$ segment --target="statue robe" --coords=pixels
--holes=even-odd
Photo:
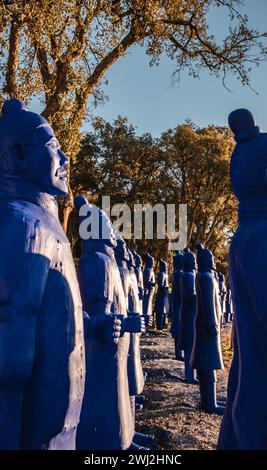
[[[0,449],[37,449],[68,450],[75,449],[76,430],[79,420],[84,388],[85,370],[83,324],[81,298],[75,268],[69,243],[58,220],[56,202],[50,195],[38,193],[33,186],[14,177],[9,180],[4,179],[0,181],[0,218],[1,222],[0,241],[0,412]]]
[[[98,336],[90,337],[86,342],[86,358],[87,366],[86,385],[80,423],[78,431],[77,445],[78,449],[103,450],[126,450],[131,444],[134,433],[134,426],[132,417],[128,383],[127,368],[130,339],[130,333],[125,333],[119,339],[118,344],[113,344]],[[92,317],[98,315],[109,315],[113,313],[127,315],[127,308],[119,270],[113,254],[113,250],[105,245],[103,241],[93,241],[89,240],[80,260],[78,271],[84,310]]]

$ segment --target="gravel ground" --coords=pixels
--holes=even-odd
[[[216,449],[221,420],[220,416],[207,414],[199,410],[199,390],[197,385],[189,385],[183,382],[183,363],[176,360],[174,356],[174,350],[173,339],[168,331],[161,332],[151,331],[149,336],[142,337],[142,353],[144,371],[148,373],[144,391],[145,399],[143,411],[138,411],[136,415],[136,427],[138,431],[156,435],[157,449],[170,450],[212,450]],[[229,349],[231,325],[223,327],[222,334],[222,345],[225,367],[224,371],[218,371],[217,378],[217,398],[225,401],[229,366],[231,361],[232,353]]]

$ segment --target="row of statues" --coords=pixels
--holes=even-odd
[[[177,252],[173,259],[174,267],[172,293],[172,319],[171,332],[174,338],[176,359],[184,361],[185,375],[186,382],[192,384],[199,384],[201,401],[201,409],[209,413],[223,414],[224,408],[217,403],[216,394],[216,370],[224,368],[222,357],[220,338],[221,322],[222,313],[221,308],[219,286],[216,275],[214,259],[212,253],[201,245],[197,245],[197,260],[193,252],[186,248],[183,253]]]
[[[68,161],[63,153],[51,127],[43,117],[30,111],[17,98],[4,102],[0,119],[0,218],[2,225],[0,240],[1,259],[0,272],[0,449],[44,449],[55,450],[87,449],[98,450],[151,449],[154,444],[154,437],[135,432],[135,397],[143,391],[144,379],[140,356],[140,335],[151,322],[151,281],[147,292],[143,295],[141,259],[133,254],[117,234],[104,212],[89,205],[83,196],[76,198],[76,207],[88,206],[88,212],[94,210],[104,232],[96,239],[90,238],[82,241],[82,252],[78,268],[78,279],[69,243],[59,222],[57,204],[54,196],[66,195],[68,191]],[[146,315],[142,315],[142,302],[146,305]]]
[[[187,247],[183,253],[177,252],[173,259],[173,269],[172,290],[169,303],[167,265],[165,261],[160,260],[159,270],[157,278],[157,290],[154,309],[157,329],[161,330],[165,327],[166,317],[170,306],[172,319],[171,332],[174,339],[176,359],[184,362],[185,374],[185,381],[190,384],[199,384],[202,409],[209,413],[223,414],[225,408],[216,402],[216,370],[223,369],[220,335],[221,325],[233,319],[233,312],[229,282],[226,289],[223,273],[217,273],[213,255],[208,249],[204,249],[201,245],[197,245],[197,258]]]
[[[140,334],[145,331],[145,319],[142,314],[142,301],[143,297],[142,278],[140,269],[140,259],[129,250],[123,239],[118,237],[110,221],[104,212],[90,205],[84,197],[80,196],[75,200],[78,210],[83,205],[87,206],[87,217],[94,211],[99,219],[99,227],[110,235],[107,239],[101,232],[98,239],[82,240],[82,251],[78,269],[78,276],[81,292],[83,308],[86,313],[89,333],[85,335],[86,355],[86,376],[84,397],[77,437],[77,448],[98,450],[129,449],[139,450],[153,446],[153,437],[135,432],[135,397],[143,392],[144,382],[140,353]],[[107,326],[107,318],[113,331],[113,336]],[[136,258],[139,263],[139,268],[136,268]],[[84,217],[80,217],[80,223]]]
[[[49,449],[136,450],[153,448],[154,437],[135,432],[135,399],[143,391],[144,383],[140,352],[140,336],[153,322],[154,311],[158,330],[165,327],[167,315],[171,304],[173,333],[177,360],[184,360],[186,381],[200,386],[201,408],[209,413],[223,414],[223,405],[216,400],[216,370],[223,368],[220,340],[221,321],[227,322],[233,318],[232,299],[234,306],[234,357],[229,376],[228,395],[219,441],[219,449],[265,449],[267,440],[265,423],[266,313],[264,283],[265,251],[267,161],[265,148],[266,134],[262,134],[248,110],[237,110],[229,116],[229,123],[237,143],[231,162],[231,178],[233,189],[239,201],[239,225],[231,244],[229,268],[230,286],[225,287],[223,276],[216,276],[213,254],[201,245],[197,245],[197,258],[188,248],[174,256],[173,290],[170,300],[167,264],[161,259],[157,280],[158,286],[154,305],[153,300],[156,284],[153,258],[148,254],[143,273],[141,256],[130,251],[104,212],[90,205],[82,195],[75,202],[80,214],[80,228],[85,220],[80,208],[87,207],[86,217],[94,211],[101,229],[98,239],[91,237],[82,239],[82,251],[77,274],[68,240],[59,222],[55,196],[66,196],[68,192],[68,162],[52,129],[44,117],[29,111],[22,101],[13,99],[4,102],[0,119],[0,306],[0,449]]]

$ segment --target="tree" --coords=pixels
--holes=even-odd
[[[200,129],[190,122],[162,134],[161,138],[162,178],[165,174],[165,187],[164,191],[166,200],[186,203],[188,207],[188,243],[193,248],[197,242],[201,242],[212,250],[224,266],[225,264],[229,242],[236,226],[237,203],[230,187],[229,169],[230,157],[233,149],[234,143],[229,129],[212,126]]]
[[[103,98],[101,87],[106,71],[135,44],[144,45],[152,64],[157,63],[162,53],[166,53],[175,62],[174,71],[179,72],[187,67],[194,76],[203,66],[217,75],[222,74],[223,79],[229,70],[235,73],[243,83],[249,83],[248,74],[252,63],[257,63],[266,56],[266,49],[261,41],[263,34],[249,28],[247,18],[237,11],[240,0],[56,0],[0,0],[0,61],[2,97],[16,97],[28,100],[36,95],[41,98],[44,107],[43,114],[51,123],[65,151],[74,159],[78,150],[80,135],[80,129],[85,118],[89,96],[93,96],[96,102]],[[232,27],[223,42],[218,43],[208,30],[208,14],[211,7],[223,8],[228,10]],[[64,226],[66,226],[71,204],[71,200],[66,205]]]
[[[229,240],[235,230],[236,222],[236,200],[231,190],[229,178],[229,163],[234,143],[229,129],[212,126],[200,129],[190,122],[163,133],[160,139],[153,139],[149,133],[139,136],[125,118],[119,117],[111,124],[101,119],[95,119],[93,131],[85,136],[77,159],[73,166],[72,177],[72,189],[78,193],[89,193],[90,200],[101,206],[101,196],[111,195],[111,204],[126,203],[133,210],[133,205],[138,203],[143,205],[149,203],[153,205],[160,203],[166,205],[172,203],[176,206],[176,220],[178,220],[179,203],[188,204],[188,245],[192,248],[200,241],[213,251],[225,271]],[[137,248],[140,253],[151,251],[157,259],[168,256],[168,237],[163,240],[131,240],[132,246]],[[73,230],[70,234],[73,244],[77,243],[77,224],[70,224]]]

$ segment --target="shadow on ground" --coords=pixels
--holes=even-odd
[[[183,379],[183,363],[175,360],[173,340],[168,332],[159,333],[152,331],[149,336],[142,337],[142,345],[143,369],[148,373],[144,393],[145,397],[144,410],[136,413],[136,426],[138,431],[150,434],[155,434],[158,449],[173,450],[209,450],[216,449],[220,425],[222,418],[216,415],[209,415],[199,410],[199,386],[186,384]],[[232,354],[229,348],[231,325],[222,329],[222,343],[225,365],[225,369],[218,372],[218,399],[225,400],[229,365],[231,361]]]

